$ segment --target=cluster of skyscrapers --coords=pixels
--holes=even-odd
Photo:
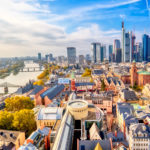
[[[91,42],[92,58],[92,62],[95,63],[100,63],[106,60],[110,62],[118,62],[116,63],[125,62],[132,62],[134,59],[136,62],[140,62],[145,61],[150,62],[150,39],[149,35],[145,34],[144,34],[142,38],[142,42],[136,42],[136,37],[132,31],[126,32],[125,28],[124,27],[124,22],[122,22],[122,29],[121,42],[119,39],[115,39],[113,43],[107,46],[104,44],[98,42],[92,43]],[[79,64],[84,64],[84,61],[89,62],[91,62],[91,57],[88,53],[86,56],[82,55],[79,55],[79,57],[77,57],[76,52],[76,48],[74,47],[67,47],[67,58],[66,60],[65,56],[58,56],[58,62],[62,62],[62,63],[67,60],[68,64],[76,64],[78,59]],[[47,55],[45,55],[45,59],[49,62],[54,61],[53,55],[51,54]],[[41,53],[38,53],[38,60],[42,60]]]
[[[124,27],[124,22],[122,22],[122,34],[121,43],[119,39],[115,39],[113,43],[113,45],[109,45],[108,48],[108,56],[106,50],[106,46],[101,44],[102,43],[92,43],[91,46],[93,61],[93,63],[97,63],[102,62],[106,59],[110,61],[111,62],[118,62],[116,63],[123,62],[131,62],[134,60],[138,62],[146,61],[150,61],[150,38],[148,35],[144,34],[142,40],[143,38],[142,42],[135,42],[136,38],[132,31],[128,32],[127,33]]]

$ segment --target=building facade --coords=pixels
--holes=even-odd
[[[116,59],[118,49],[120,49],[120,40],[116,39],[114,40],[113,49],[114,61],[115,63]]]
[[[93,59],[92,58],[93,62],[94,63],[99,63],[101,60],[101,44],[99,43],[92,43],[91,46],[92,53]]]
[[[68,47],[67,50],[67,51],[68,64],[75,64],[76,62],[76,48],[74,47]]]

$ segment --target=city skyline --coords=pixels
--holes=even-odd
[[[1,1],[0,10],[0,30],[1,34],[0,39],[0,50],[1,52],[0,57],[26,56],[31,54],[35,56],[38,52],[42,52],[43,54],[52,53],[56,56],[64,54],[66,55],[66,48],[70,46],[72,47],[76,47],[77,51],[77,55],[80,54],[90,53],[90,44],[93,42],[98,42],[106,44],[113,44],[114,39],[121,39],[121,21],[124,20],[126,32],[132,30],[136,37],[136,42],[142,41],[142,36],[144,33],[149,34],[150,32],[148,28],[150,24],[149,10],[149,2],[146,0],[119,0],[101,1],[95,0],[94,2],[91,0],[79,2],[73,1],[46,0],[42,1],[38,0],[25,0],[21,1],[15,0],[7,0],[2,2]]]

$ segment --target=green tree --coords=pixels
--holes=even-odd
[[[14,119],[12,124],[15,129],[19,131],[22,131],[26,132],[27,137],[28,136],[35,130],[36,130],[36,123],[33,110],[23,109],[19,111],[14,113]]]
[[[19,96],[14,96],[16,97],[12,97],[5,99],[5,107],[7,111],[18,111],[22,109],[33,109],[34,107],[34,101],[31,100],[30,97],[26,97],[22,96],[21,97]]]
[[[0,127],[1,129],[5,129],[9,130],[13,129],[12,124],[14,117],[12,113],[5,111],[0,111]]]
[[[101,90],[104,91],[105,91],[106,86],[104,80],[102,80],[101,83]]]

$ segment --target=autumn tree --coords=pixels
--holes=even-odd
[[[91,77],[91,73],[92,73],[91,69],[87,68],[86,67],[84,74],[83,72],[82,77]]]
[[[43,80],[40,80],[36,81],[32,84],[35,85],[43,86],[44,84]]]
[[[34,101],[31,100],[30,97],[18,96],[14,96],[16,97],[12,97],[5,99],[5,107],[7,111],[18,111],[22,109],[32,109],[34,106]]]
[[[13,114],[7,111],[0,111],[0,127],[1,129],[12,130],[13,129],[12,124],[14,118]]]
[[[14,113],[14,117],[12,125],[15,129],[19,131],[23,131],[26,132],[27,137],[28,136],[35,130],[36,130],[36,123],[34,114],[33,110],[23,109],[19,111]]]

